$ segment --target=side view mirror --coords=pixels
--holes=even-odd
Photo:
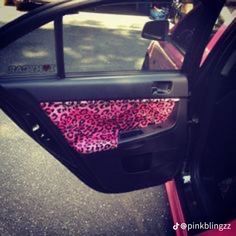
[[[167,38],[169,30],[169,21],[167,20],[163,20],[159,21],[150,21],[145,24],[143,29],[142,32],[142,37],[146,39],[156,40],[161,41],[165,41]]]

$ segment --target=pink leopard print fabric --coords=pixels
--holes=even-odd
[[[43,102],[40,104],[42,109],[46,112],[50,119],[60,130],[68,142],[70,146],[80,153],[87,154],[116,148],[118,145],[119,131],[130,131],[137,128],[144,128],[150,125],[155,125],[166,121],[171,114],[176,104],[176,99],[138,99],[136,100],[115,100],[105,101],[101,100],[95,101],[79,101],[57,102]]]

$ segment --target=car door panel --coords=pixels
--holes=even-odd
[[[106,192],[123,192],[160,184],[173,177],[181,167],[186,145],[187,103],[188,93],[187,78],[179,73],[157,72],[159,73],[140,73],[135,75],[88,77],[75,77],[62,80],[54,78],[25,80],[24,78],[15,80],[2,80],[1,84],[8,95],[8,101],[15,100],[10,104],[16,104],[14,109],[24,113],[19,115],[25,118],[25,122],[15,119],[25,130],[39,142],[50,150],[63,164],[67,163],[75,174],[79,176],[80,168],[88,169],[85,175],[94,181],[84,181],[94,188]],[[12,112],[5,107],[2,108],[11,116]]]
[[[78,50],[76,42],[71,45],[68,41],[68,27],[63,24],[67,15],[81,13],[88,8],[94,9],[103,4],[115,3],[112,1],[87,1],[79,2],[69,0],[58,4],[45,6],[45,10],[39,11],[20,18],[5,26],[0,30],[1,38],[0,45],[1,49],[25,35],[49,22],[54,21],[53,27],[55,39],[55,63],[44,61],[34,64],[35,68],[47,68],[41,75],[17,73],[1,75],[0,86],[1,108],[26,132],[83,181],[94,189],[105,192],[124,192],[161,184],[175,177],[181,170],[187,149],[187,123],[189,88],[194,73],[198,68],[201,55],[218,14],[221,2],[217,8],[207,2],[203,1],[199,15],[195,24],[189,48],[184,54],[178,54],[176,50],[172,50],[171,42],[159,42],[162,47],[164,54],[169,54],[168,66],[172,60],[177,61],[177,65],[172,63],[169,69],[178,69],[174,71],[166,71],[148,70],[134,71],[126,66],[127,72],[117,66],[118,62],[109,66],[109,72],[102,64],[96,65],[97,61],[91,60],[89,65],[84,64],[86,70],[67,68],[70,61],[75,66],[80,63],[78,57],[71,61],[65,56],[81,54]],[[98,52],[105,56],[111,53],[111,46],[107,50],[91,50],[89,55],[94,59],[94,52]],[[154,65],[157,61],[163,64],[163,58],[153,54],[156,59],[148,62]],[[55,75],[46,73],[49,65],[55,66]],[[91,33],[94,28],[92,24],[87,30],[89,37],[93,37]],[[83,41],[77,25],[78,35],[78,43]],[[48,47],[41,48],[48,55],[53,53],[47,51]],[[123,47],[122,41],[114,47]],[[86,38],[88,45],[95,43]],[[106,34],[107,42],[113,38]],[[124,3],[130,2],[121,0],[115,2]],[[130,38],[131,44],[138,43]],[[209,9],[215,14],[208,15]],[[112,33],[121,34],[113,29]],[[102,31],[104,25],[98,25]],[[203,37],[197,37],[203,33]]]

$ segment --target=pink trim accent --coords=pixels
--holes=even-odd
[[[207,47],[206,47],[201,60],[200,66],[202,66],[202,65],[205,61],[211,51],[215,46],[226,30],[231,23],[232,23],[236,16],[236,10],[232,13],[231,17],[232,15],[231,19],[223,23],[219,29],[217,31],[209,42],[208,41]]]
[[[209,54],[216,44],[221,37],[224,33],[227,28],[227,27],[224,23],[218,30],[212,38],[205,49],[201,60],[200,66],[202,66],[202,65],[205,61]]]
[[[176,186],[175,181],[173,180],[171,180],[167,182],[166,181],[165,186],[171,211],[173,222],[174,224],[179,223],[179,224],[184,223],[186,223],[182,209]],[[188,234],[186,230],[182,230],[179,226],[176,231],[176,236],[187,236]]]

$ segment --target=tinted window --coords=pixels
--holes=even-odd
[[[29,74],[40,75],[55,74],[56,72],[55,48],[54,43],[54,31],[53,22],[45,25],[22,37],[5,48],[0,51],[0,62],[1,60],[0,69],[0,75],[6,75],[10,76],[21,75],[31,75]]]

